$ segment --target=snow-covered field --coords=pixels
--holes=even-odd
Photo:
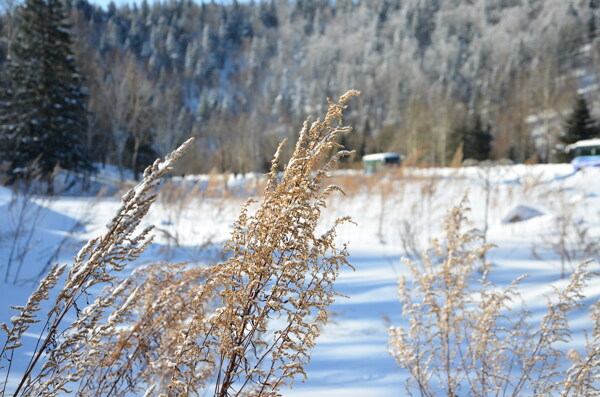
[[[308,379],[282,394],[296,397],[402,396],[404,375],[387,352],[387,326],[403,324],[396,292],[397,277],[407,272],[401,257],[415,257],[426,248],[429,240],[441,235],[443,214],[467,192],[472,210],[468,217],[472,226],[486,231],[487,241],[495,245],[486,258],[493,264],[492,282],[505,286],[522,273],[531,275],[522,284],[522,293],[529,308],[539,318],[545,308],[544,294],[566,283],[561,272],[569,273],[580,260],[594,258],[591,268],[600,269],[600,167],[574,173],[568,164],[557,165],[473,167],[458,169],[406,169],[403,174],[384,173],[367,176],[358,173],[338,173],[334,182],[344,186],[349,195],[332,197],[323,216],[323,229],[338,217],[350,215],[359,226],[345,225],[340,230],[339,243],[348,242],[354,271],[345,269],[338,281],[338,291],[350,298],[339,298],[332,308],[333,320],[324,330],[307,369]],[[100,234],[119,205],[118,196],[102,197],[69,196],[50,198],[34,196],[25,201],[15,201],[11,191],[0,187],[0,322],[7,322],[14,313],[8,306],[24,304],[40,272],[53,262],[68,262],[87,239]],[[201,194],[211,185],[208,178],[173,179],[162,193],[145,222],[156,225],[156,243],[139,259],[139,263],[191,260],[200,264],[219,259],[219,248],[226,239],[244,196],[239,189],[226,196]],[[569,348],[580,348],[584,342],[582,328],[589,327],[586,310],[581,310],[571,317],[574,337]],[[245,187],[244,191],[257,191],[261,185],[255,177],[230,179],[229,187]],[[600,280],[593,279],[586,291],[588,304],[600,298]],[[13,239],[17,230],[21,238]]]

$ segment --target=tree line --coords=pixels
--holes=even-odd
[[[320,98],[337,96],[349,86],[364,92],[348,118],[357,132],[344,143],[357,151],[355,160],[365,153],[394,149],[421,165],[448,165],[461,146],[463,158],[509,158],[520,163],[527,160],[550,161],[557,158],[553,150],[564,132],[564,126],[580,88],[586,88],[596,77],[600,59],[598,24],[600,1],[520,0],[496,2],[456,0],[447,1],[387,0],[277,0],[229,3],[180,1],[99,7],[84,0],[28,0],[16,8],[5,0],[0,47],[2,70],[1,138],[3,158],[12,160],[12,169],[24,170],[25,159],[37,159],[45,173],[55,165],[89,172],[92,164],[112,164],[138,172],[156,156],[165,153],[189,136],[197,137],[194,152],[180,163],[181,172],[231,172],[265,171],[278,142],[300,126],[307,115],[321,112],[327,104]],[[43,29],[54,29],[57,39],[50,39]],[[35,142],[46,148],[34,151]],[[40,76],[49,79],[41,85]]]

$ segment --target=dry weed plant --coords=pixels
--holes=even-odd
[[[283,142],[275,155],[261,204],[248,199],[235,223],[228,249],[232,255],[226,262],[210,267],[198,268],[185,265],[156,264],[137,269],[122,281],[116,274],[142,253],[151,240],[149,227],[136,234],[136,230],[154,200],[160,180],[191,141],[147,169],[141,182],[124,196],[121,207],[103,235],[88,242],[81,250],[65,276],[66,266],[53,266],[24,307],[13,307],[20,313],[11,319],[11,325],[0,325],[5,338],[0,351],[0,368],[7,373],[0,385],[0,395],[52,397],[67,394],[90,397],[127,396],[186,396],[212,394],[216,396],[278,396],[280,388],[303,375],[321,328],[328,320],[327,309],[337,295],[333,287],[341,266],[348,266],[346,245],[338,249],[334,243],[338,226],[350,219],[338,219],[322,236],[315,233],[328,195],[341,189],[332,185],[322,188],[338,158],[349,153],[342,151],[329,159],[338,137],[351,129],[341,125],[346,102],[359,92],[349,91],[341,97],[338,104],[329,101],[329,109],[323,121],[305,122],[291,159],[280,174],[278,168]],[[16,351],[21,351],[24,333],[34,331],[40,335],[31,359],[14,390],[7,390]],[[54,304],[45,317],[38,313],[62,280],[64,284],[59,290]],[[84,309],[79,307],[103,284],[104,288]],[[30,329],[38,321],[41,326]]]
[[[439,184],[441,180],[436,174],[434,170],[424,170],[425,173],[423,178],[420,182],[420,195],[421,199],[420,202],[422,206],[421,213],[425,214],[425,222],[427,226],[427,240],[431,240],[432,234],[431,226],[433,223],[432,219],[433,205],[436,192],[439,190]]]
[[[1,270],[3,266],[4,282],[11,282],[16,285],[34,284],[42,278],[50,269],[60,255],[65,246],[70,242],[75,232],[83,226],[89,217],[96,202],[105,194],[105,190],[100,190],[93,200],[89,202],[81,215],[77,217],[79,221],[73,223],[58,243],[54,242],[47,246],[43,247],[39,239],[34,238],[40,224],[48,214],[48,208],[56,197],[45,193],[51,191],[55,194],[59,194],[67,189],[59,189],[55,178],[61,170],[56,166],[51,177],[52,181],[43,181],[35,163],[30,166],[31,170],[26,172],[27,178],[15,181],[10,187],[11,191],[11,197],[7,207],[7,217],[0,233],[0,244],[9,247],[8,256],[0,266]],[[38,274],[26,278],[21,276],[24,264],[36,251],[46,259],[46,264],[42,266]],[[51,190],[49,186],[51,182],[55,186]]]
[[[401,219],[399,222],[399,228],[398,232],[399,238],[404,254],[407,258],[414,259],[420,258],[422,250],[417,236],[421,235],[420,223],[405,219]],[[413,203],[413,209],[415,206]]]
[[[362,173],[353,173],[351,174],[337,174],[332,177],[332,183],[341,187],[344,192],[346,197],[354,198],[360,194],[365,192],[369,183],[370,179],[370,175],[366,175]]]
[[[462,163],[464,158],[463,147],[464,149],[464,142],[460,142],[450,161],[449,166],[449,167],[454,168],[458,168],[462,167]]]
[[[53,195],[43,193],[51,191],[51,182],[43,180],[36,160],[26,168],[22,177],[15,180],[7,179],[2,181],[2,185],[9,184],[11,191],[11,197],[7,207],[7,218],[2,227],[0,235],[0,242],[9,247],[8,258],[2,258],[4,262],[0,268],[4,267],[4,283],[21,284],[28,282],[21,278],[21,272],[26,259],[39,244],[40,242],[34,239],[37,224],[47,215],[44,207],[53,200]],[[49,180],[54,179],[58,170],[56,166]],[[6,170],[0,170],[1,175]]]
[[[426,155],[425,149],[421,147],[414,150],[408,154],[402,163],[404,167],[411,168],[427,168],[428,166],[425,159]]]
[[[541,189],[544,183],[544,177],[543,173],[533,170],[529,170],[529,172],[519,178],[520,185],[522,186],[522,194],[526,196],[534,196],[539,194],[546,189]]]
[[[59,283],[67,265],[54,265],[24,306],[13,306],[19,313],[11,318],[11,325],[0,324],[4,341],[0,340],[0,367],[6,374],[0,385],[0,396],[5,396],[15,353],[22,345],[22,338],[32,325],[39,322],[41,326],[35,329],[39,336],[31,357],[13,392],[13,396],[55,396],[66,391],[66,384],[80,381],[85,374],[78,366],[73,369],[65,364],[70,361],[85,361],[84,351],[89,338],[95,331],[95,326],[112,303],[100,302],[83,311],[79,311],[78,304],[92,293],[92,286],[115,283],[115,274],[140,255],[152,240],[150,226],[137,233],[138,226],[156,198],[156,190],[161,181],[161,177],[170,170],[172,165],[189,145],[190,140],[166,157],[163,162],[157,161],[145,170],[143,180],[123,196],[121,205],[104,234],[87,242],[76,256],[65,277],[53,305],[44,316],[38,314],[44,301],[49,300],[50,294]],[[113,290],[108,299],[115,301],[119,296]],[[76,317],[73,323],[64,325],[72,316]],[[115,316],[120,317],[117,310]]]
[[[538,248],[548,249],[555,253],[560,259],[561,278],[565,278],[568,272],[573,270],[579,262],[591,259],[598,259],[600,256],[600,244],[591,232],[589,227],[594,223],[591,216],[581,217],[576,214],[575,207],[569,198],[573,195],[568,193],[565,188],[561,187],[553,190],[546,190],[547,197],[553,197],[549,204],[554,214],[553,224],[540,236],[541,244],[532,246],[532,252],[534,256],[540,258],[540,256],[537,252]]]
[[[413,259],[420,258],[422,251],[419,236],[423,236],[423,222],[420,221],[427,216],[422,212],[422,205],[421,201],[417,199],[413,199],[411,192],[419,182],[407,180],[401,176],[395,182],[395,188],[394,197],[398,206],[395,211],[398,215],[398,218],[394,220],[393,224],[396,228],[395,233],[401,247],[405,256]]]
[[[208,180],[203,190],[203,194],[208,197],[219,198],[226,196],[229,192],[228,185],[229,173],[220,174],[216,168],[214,168],[210,171]]]
[[[388,178],[382,179],[379,184],[379,209],[377,231],[377,236],[379,240],[382,244],[385,244],[387,240],[388,232],[384,230],[384,225],[389,224],[389,216],[392,211],[390,207],[390,202],[394,196],[395,190],[395,186],[390,182]]]
[[[171,377],[172,358],[176,353],[179,332],[187,327],[189,320],[194,313],[189,303],[195,298],[198,287],[208,277],[209,267],[189,267],[182,264],[171,264],[165,263],[146,266],[137,270],[114,290],[108,290],[95,301],[78,320],[74,327],[89,329],[80,353],[84,359],[73,359],[73,355],[69,355],[68,362],[64,363],[53,377],[62,376],[70,370],[74,373],[82,372],[85,376],[78,385],[77,396],[120,396],[143,393],[149,383],[165,389]],[[85,324],[91,319],[95,320],[94,311],[100,310],[104,307],[111,307],[112,312],[103,318],[103,322],[94,321],[89,324]]]
[[[184,247],[183,240],[184,236],[180,227],[188,210],[192,207],[200,207],[205,200],[207,191],[203,191],[200,183],[193,182],[189,182],[184,179],[176,182],[169,178],[161,187],[157,204],[160,208],[164,218],[159,226],[156,227],[157,232],[161,234],[164,242],[161,251],[161,256],[167,261],[171,261],[176,253],[176,249]],[[196,260],[202,250],[212,244],[212,234],[197,243],[197,249],[195,253],[190,256],[189,260]]]
[[[106,186],[99,190],[93,198],[89,200],[76,217],[77,221],[73,223],[71,227],[65,233],[60,241],[51,245],[46,248],[48,254],[44,255],[45,261],[46,262],[41,268],[38,274],[32,279],[32,284],[38,281],[47,274],[50,269],[58,260],[65,248],[76,250],[79,246],[80,242],[75,240],[77,233],[87,225],[91,223],[95,214],[95,210],[96,206],[102,198],[106,196],[108,189]]]
[[[408,323],[407,328],[390,327],[390,352],[401,367],[408,370],[409,376],[406,386],[409,395],[432,396],[508,396],[532,395],[537,396],[583,396],[598,395],[600,367],[599,351],[600,311],[596,303],[592,314],[593,334],[588,341],[584,358],[573,351],[567,354],[562,349],[572,336],[566,316],[573,310],[582,307],[583,289],[593,274],[587,270],[587,263],[581,264],[571,276],[566,287],[548,298],[547,311],[537,328],[530,324],[532,315],[524,306],[518,290],[519,278],[502,290],[489,281],[490,265],[485,263],[481,273],[477,271],[482,257],[490,246],[483,243],[483,235],[475,229],[465,230],[466,214],[469,209],[465,196],[459,205],[449,211],[445,219],[445,241],[433,240],[431,248],[420,263],[406,261],[412,277],[411,285],[404,278],[399,281],[399,292],[403,315]],[[573,366],[566,368],[567,356],[573,360]]]
[[[244,205],[234,227],[228,249],[232,255],[229,260],[214,267],[206,283],[191,304],[196,311],[187,330],[181,333],[178,354],[173,361],[173,374],[169,388],[159,396],[178,396],[199,395],[202,390],[208,388],[207,378],[212,378],[213,396],[278,396],[282,385],[290,385],[298,375],[305,376],[304,367],[308,362],[317,337],[328,318],[327,308],[337,295],[332,288],[341,266],[348,266],[346,246],[339,249],[334,244],[337,226],[350,219],[338,219],[329,231],[320,236],[314,234],[328,194],[340,190],[335,185],[322,189],[322,185],[338,158],[348,152],[338,152],[333,158],[325,160],[336,146],[335,138],[349,131],[349,127],[342,127],[342,113],[348,100],[359,92],[349,91],[341,97],[338,104],[329,101],[329,109],[323,121],[305,122],[293,154],[282,173],[278,172],[279,159],[284,143],[280,145],[272,164],[263,198],[254,214],[249,213],[254,202],[250,200]],[[213,299],[218,308],[211,313],[205,305]],[[149,388],[146,395],[156,395]]]
[[[483,225],[481,229],[484,244],[488,243],[487,242],[490,221],[490,212],[498,206],[499,188],[499,184],[493,181],[493,175],[496,174],[496,175],[500,174],[502,169],[489,160],[481,161],[477,166],[477,180],[481,183],[481,187],[484,198],[484,204]],[[482,263],[486,262],[485,252],[482,258]]]
[[[8,257],[4,259],[4,283],[11,282],[14,284],[21,282],[21,271],[27,257],[40,242],[33,239],[36,229],[36,225],[43,219],[45,210],[44,205],[40,205],[34,202],[35,189],[27,187],[20,189],[14,186],[11,190],[11,198],[7,208],[7,217],[3,227],[6,229],[2,234],[2,242],[6,244],[10,247]],[[50,201],[52,198],[48,196],[44,196],[43,201]]]

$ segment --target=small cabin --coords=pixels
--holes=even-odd
[[[595,139],[581,140],[565,147],[565,152],[572,157],[571,163],[576,171],[585,167],[600,166],[600,138],[593,138]]]
[[[400,166],[403,158],[404,157],[396,153],[388,152],[386,153],[376,153],[363,156],[362,160],[363,168],[366,173],[373,173],[385,168],[389,167]]]

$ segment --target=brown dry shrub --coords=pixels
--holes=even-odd
[[[424,396],[448,395],[489,396],[493,395],[576,396],[598,395],[598,381],[600,372],[599,345],[600,313],[596,304],[592,317],[594,325],[593,336],[588,340],[585,356],[581,357],[575,352],[565,353],[561,345],[570,340],[572,332],[567,321],[568,313],[583,306],[583,289],[594,274],[587,270],[587,264],[583,262],[572,274],[566,287],[548,298],[547,311],[538,326],[531,325],[531,314],[524,307],[518,291],[519,278],[504,289],[497,288],[488,278],[492,267],[487,263],[480,267],[481,260],[491,245],[482,244],[483,235],[475,229],[465,230],[467,209],[466,195],[461,204],[449,211],[445,221],[445,237],[443,241],[434,240],[421,262],[406,261],[413,281],[399,280],[399,291],[403,317],[407,319],[408,327],[390,327],[390,352],[401,367],[408,370],[409,376],[406,386],[408,393]],[[570,368],[564,367],[569,358],[575,361]]]

